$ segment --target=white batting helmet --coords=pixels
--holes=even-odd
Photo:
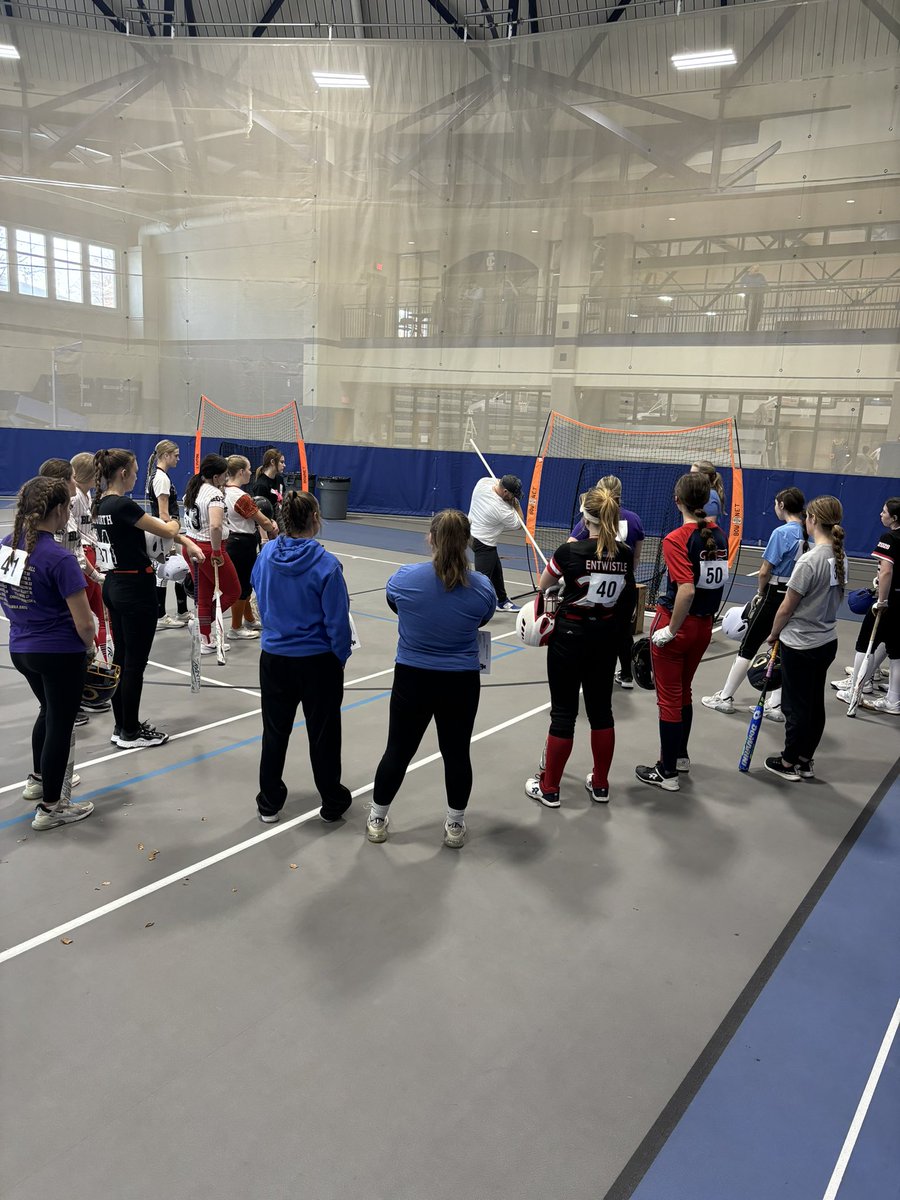
[[[733,607],[724,614],[721,623],[721,632],[730,639],[736,641],[741,641],[747,629],[748,623],[744,616],[744,607]]]
[[[532,647],[539,647],[546,646],[555,624],[555,618],[544,611],[544,599],[541,592],[531,601],[526,603],[520,608],[516,621],[516,630],[523,644]]]

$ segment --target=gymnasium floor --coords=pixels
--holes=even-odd
[[[469,844],[459,853],[440,846],[445,793],[434,737],[429,735],[393,808],[389,842],[370,846],[364,836],[367,794],[384,744],[396,627],[382,588],[395,566],[423,555],[421,522],[330,522],[323,540],[342,557],[362,644],[346,666],[343,778],[359,797],[341,825],[319,822],[302,727],[289,753],[291,794],[282,824],[263,828],[254,813],[259,730],[255,643],[237,643],[225,669],[204,658],[202,694],[189,694],[187,632],[159,632],[147,673],[143,715],[173,734],[165,748],[128,753],[111,747],[106,714],[78,732],[79,799],[94,799],[95,815],[72,828],[35,834],[20,794],[35,706],[8,659],[8,627],[0,627],[4,764],[0,772],[2,1148],[0,1194],[6,1200],[190,1197],[340,1200],[534,1200],[633,1196],[648,1200],[879,1200],[900,1195],[896,1126],[900,1105],[900,1041],[889,1040],[900,988],[895,917],[900,903],[900,806],[896,720],[862,711],[853,723],[833,698],[815,782],[790,784],[767,775],[760,762],[780,746],[781,728],[765,723],[750,776],[735,770],[749,715],[697,712],[690,777],[677,795],[653,791],[634,780],[633,765],[656,757],[654,696],[616,691],[617,743],[609,808],[592,804],[582,785],[590,760],[586,725],[580,721],[559,812],[542,809],[522,793],[546,733],[548,700],[542,653],[515,646],[509,616],[493,620],[494,656],[476,727]],[[697,676],[695,696],[716,690],[735,648],[716,635]],[[838,669],[851,659],[856,627],[842,620]]]

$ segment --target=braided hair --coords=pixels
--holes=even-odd
[[[10,546],[10,551],[23,547],[29,556],[33,551],[38,537],[38,524],[47,517],[54,508],[64,504],[67,511],[70,501],[67,481],[49,476],[40,476],[29,480],[19,489]],[[11,552],[6,563],[12,562]]]
[[[128,467],[135,461],[135,457],[131,450],[116,448],[111,450],[101,449],[94,454],[94,483],[92,507],[92,517],[96,517],[99,503],[109,485],[109,481],[118,471]]]
[[[815,498],[807,506],[807,514],[815,520],[819,526],[830,533],[834,553],[835,571],[839,588],[843,591],[846,583],[846,558],[844,549],[845,531],[840,523],[843,515],[842,505],[836,497],[826,495]]]
[[[706,475],[693,472],[681,476],[675,486],[675,498],[697,522],[697,529],[701,536],[705,552],[715,557],[718,550],[704,507],[709,501],[710,484]]]

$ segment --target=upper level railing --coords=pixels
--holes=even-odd
[[[435,339],[445,336],[456,338],[549,336],[552,332],[553,311],[549,311],[545,300],[533,297],[502,300],[481,300],[475,295],[451,300],[436,299],[431,305],[370,307],[366,305],[344,306],[342,321],[342,337],[346,339],[371,339],[394,338]]]
[[[900,327],[900,283],[884,281],[847,285],[836,282],[826,285],[818,283],[771,286],[716,294],[707,289],[681,289],[657,294],[645,293],[583,298],[580,329],[581,335],[601,335],[627,332],[670,334],[713,334],[737,331],[894,329]]]

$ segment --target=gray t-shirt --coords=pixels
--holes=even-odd
[[[834,551],[829,544],[819,544],[800,556],[790,577],[788,587],[803,597],[781,633],[781,641],[792,649],[809,649],[824,645],[835,639],[836,616],[843,598],[843,590],[838,584],[835,569]]]

